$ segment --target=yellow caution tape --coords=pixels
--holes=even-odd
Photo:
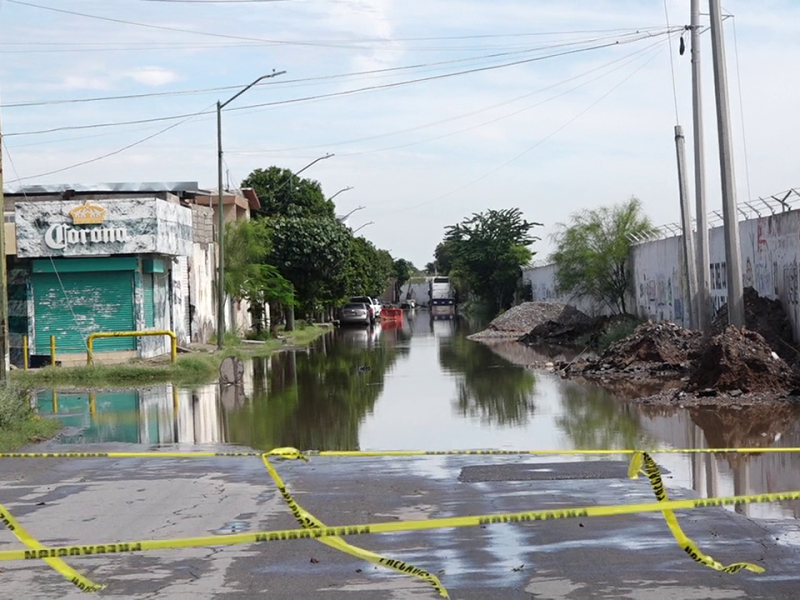
[[[673,511],[665,508],[662,513],[671,532],[682,549],[697,562],[716,570],[727,573],[735,573],[743,569],[758,573],[765,572],[763,567],[747,562],[736,563],[725,566],[700,550],[696,543],[683,532]],[[633,456],[629,469],[629,476],[636,479],[641,471],[647,476],[653,488],[654,493],[659,503],[670,503],[666,492],[659,467],[647,453],[638,453]]]
[[[373,552],[354,546],[346,542],[339,536],[318,538],[320,542],[354,557],[406,574],[414,576],[428,582],[443,598],[449,598],[448,592],[436,576],[422,569],[400,560],[389,559]],[[304,529],[317,530],[328,528],[325,524],[300,506],[294,499],[287,489],[282,479],[269,461],[268,454],[262,455],[262,460],[268,472],[296,519]],[[284,458],[307,460],[302,454],[291,448],[282,448],[278,455]]]
[[[93,592],[103,589],[106,585],[98,584],[93,582],[76,571],[59,558],[49,555],[43,556],[42,560],[80,589],[86,592]],[[33,552],[38,553],[43,551],[47,552],[47,548],[29,534],[1,503],[0,505],[0,521],[24,544]]]
[[[302,460],[306,460],[308,456],[331,457],[376,457],[387,456],[404,457],[427,456],[450,456],[473,455],[480,456],[503,455],[513,456],[526,455],[631,455],[645,451],[650,454],[697,454],[720,453],[762,454],[781,453],[800,453],[800,447],[775,447],[771,448],[666,448],[646,450],[628,449],[574,449],[552,450],[548,449],[534,450],[461,450],[435,451],[418,450],[406,451],[320,451],[312,450],[301,452],[293,448],[277,448],[266,453],[272,455],[282,452],[295,452],[303,456]],[[167,451],[133,452],[111,452],[59,452],[37,453],[0,453],[0,459],[25,459],[30,458],[63,459],[84,458],[198,458],[221,457],[260,457],[263,452],[189,452]]]
[[[386,522],[307,529],[278,530],[197,537],[61,546],[54,546],[37,550],[14,550],[0,551],[0,561],[132,552],[181,548],[260,543],[306,539],[319,539],[342,536],[420,531],[459,527],[470,527],[504,523],[518,523],[573,518],[605,517],[648,512],[662,512],[666,510],[685,510],[708,507],[795,500],[800,500],[800,490],[785,492],[708,498],[702,499],[666,500],[659,502],[616,505],[606,505],[547,510],[403,521]]]

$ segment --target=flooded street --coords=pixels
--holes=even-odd
[[[641,407],[616,399],[603,389],[574,382],[524,366],[545,359],[546,355],[513,342],[488,346],[465,339],[471,331],[467,321],[432,321],[427,312],[418,311],[400,325],[387,324],[374,330],[342,329],[325,336],[307,351],[290,351],[246,362],[242,386],[205,385],[194,389],[175,389],[169,384],[126,390],[40,390],[35,398],[41,414],[56,413],[66,427],[58,441],[71,444],[118,442],[154,445],[226,443],[266,450],[282,446],[321,450],[451,450],[458,449],[565,450],[576,449],[800,446],[800,428],[797,409],[688,410]],[[800,457],[794,454],[747,455],[737,454],[728,456],[665,454],[656,458],[672,474],[670,481],[706,496],[800,490]],[[747,505],[736,509],[753,517],[775,518],[796,517],[800,512],[800,502]],[[586,460],[580,456],[565,456],[562,460]]]

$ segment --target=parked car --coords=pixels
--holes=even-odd
[[[369,326],[374,320],[371,314],[370,308],[365,302],[348,302],[340,310],[339,320],[341,325],[356,325]]]
[[[376,308],[373,301],[371,297],[365,296],[357,296],[349,298],[349,303],[363,303],[368,307],[370,315],[370,322],[374,324],[374,322],[378,316]]]

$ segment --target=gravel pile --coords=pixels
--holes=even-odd
[[[574,307],[562,303],[552,302],[527,302],[513,307],[490,322],[485,331],[471,335],[468,339],[480,339],[504,337],[517,339],[528,335],[534,330],[555,332],[573,329],[577,327],[589,327],[592,323],[592,319]]]

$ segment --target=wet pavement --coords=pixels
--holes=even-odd
[[[351,537],[347,541],[391,558],[403,560],[436,574],[454,598],[697,598],[794,598],[800,578],[797,568],[800,552],[787,530],[775,534],[772,525],[714,508],[680,514],[684,530],[708,553],[723,562],[749,561],[766,567],[767,573],[722,574],[694,563],[676,544],[659,513],[607,518],[593,518]],[[212,459],[94,459],[4,463],[3,498],[7,508],[47,544],[162,538],[297,527],[258,458],[216,458]],[[550,458],[427,456],[411,458],[314,458],[308,463],[280,463],[277,468],[300,504],[329,525],[336,525],[604,504],[653,501],[652,491],[646,481],[625,479],[626,463],[617,459],[558,464]],[[132,598],[436,598],[435,592],[422,581],[378,568],[310,540],[244,546],[182,549],[123,555],[70,558],[67,562],[94,580],[109,584],[100,596]],[[85,597],[45,564],[26,561],[1,564],[0,587],[7,598]],[[3,550],[12,546],[9,532],[0,535]],[[665,477],[673,498],[683,496]],[[531,464],[539,465],[531,478]]]
[[[66,425],[61,437],[42,446],[48,450],[251,448],[265,450],[282,446],[324,450],[573,449],[655,447],[800,446],[800,428],[795,412],[667,410],[629,405],[606,392],[525,367],[562,353],[557,349],[533,349],[512,343],[487,346],[464,339],[471,327],[463,321],[432,321],[422,310],[398,327],[341,330],[325,337],[307,351],[285,353],[246,363],[242,385],[174,389],[169,385],[126,390],[40,390],[35,397],[42,414],[56,414]],[[766,574],[721,574],[693,563],[674,542],[660,514],[353,537],[350,542],[437,573],[454,598],[786,598],[796,596],[800,502],[679,513],[686,532],[707,552],[722,562],[751,561],[768,568]],[[109,459],[0,461],[1,502],[45,543],[87,543],[295,527],[291,515],[258,459]],[[330,525],[653,500],[646,480],[628,481],[623,461],[610,458],[506,456],[502,457],[431,456],[412,458],[313,458],[310,463],[280,463],[279,470],[300,504]],[[110,585],[101,595],[137,598],[363,597],[368,598],[436,597],[425,583],[372,566],[310,540],[287,543],[175,550],[113,557],[85,557],[68,561],[82,572]],[[800,490],[800,458],[796,455],[675,455],[658,455],[672,498]],[[45,565],[28,562],[0,562],[0,597],[78,597],[78,592]],[[0,532],[0,550],[19,546],[7,531]]]

